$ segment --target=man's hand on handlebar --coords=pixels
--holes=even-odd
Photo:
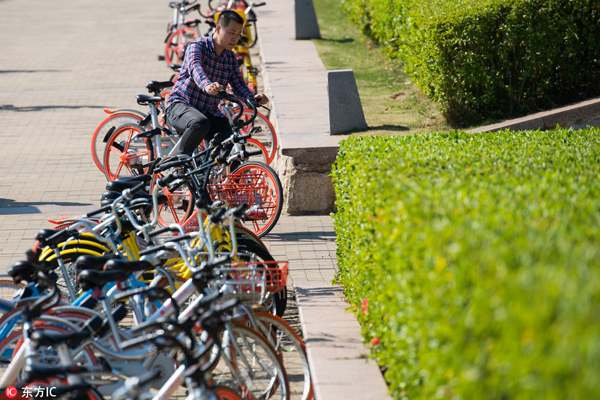
[[[269,101],[268,97],[265,95],[261,93],[254,96],[254,98],[258,103],[260,105],[264,105],[268,103]]]
[[[212,82],[214,83],[209,84],[204,87],[204,91],[209,94],[213,95],[217,95],[219,92],[219,91],[224,89],[224,88],[221,84],[217,82]]]

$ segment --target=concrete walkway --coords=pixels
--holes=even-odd
[[[81,0],[76,3],[42,0],[29,0],[25,11],[20,0],[0,0],[0,45],[4,56],[0,58],[0,150],[0,272],[5,272],[9,264],[23,259],[25,251],[32,248],[37,230],[52,227],[46,220],[81,214],[95,208],[107,182],[93,162],[90,151],[90,139],[96,127],[106,116],[102,109],[132,108],[143,109],[135,103],[135,95],[145,93],[145,84],[151,80],[167,80],[172,72],[156,58],[163,50],[166,26],[172,16],[167,2],[136,0],[124,2],[116,0],[95,1]],[[358,325],[351,314],[344,312],[347,306],[339,288],[330,286],[335,273],[335,248],[332,221],[328,216],[291,217],[283,215],[278,225],[265,241],[276,259],[288,259],[290,263],[290,284],[296,288],[301,318],[315,376],[317,399],[349,399],[386,398],[385,391],[373,390],[375,379],[380,387],[386,388],[376,365],[364,361],[365,350],[360,340]],[[368,365],[375,374],[367,375],[361,372],[362,365]],[[363,384],[364,390],[352,389],[357,384]]]

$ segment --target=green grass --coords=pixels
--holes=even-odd
[[[452,129],[440,113],[438,106],[430,100],[410,81],[410,77],[404,73],[400,63],[387,60],[379,45],[369,39],[362,37],[357,27],[351,24],[340,4],[340,0],[314,0],[315,7],[322,39],[313,41],[327,70],[353,69],[366,120],[369,130],[357,132],[352,135],[375,135],[410,134],[428,132],[443,132]]]

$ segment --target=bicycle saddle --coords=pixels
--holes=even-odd
[[[52,248],[56,247],[59,243],[63,242],[69,238],[78,234],[76,232],[72,232],[67,229],[61,230],[56,231],[51,229],[40,229],[34,238],[39,242],[41,248],[48,246]]]
[[[79,272],[77,278],[80,283],[83,290],[86,291],[90,289],[94,289],[102,287],[109,282],[125,280],[129,275],[129,274],[121,270],[105,271],[86,270]]]
[[[162,97],[158,96],[153,96],[142,94],[136,96],[136,99],[139,105],[148,105],[148,103],[157,104],[165,100]]]
[[[75,268],[79,271],[90,269],[97,270],[101,270],[108,261],[117,257],[116,255],[100,256],[83,255],[78,257],[75,263]]]
[[[27,281],[31,281],[36,270],[36,269],[33,265],[26,261],[19,261],[9,266],[7,273],[13,280],[16,284],[24,280]]]
[[[29,364],[24,367],[24,371],[27,375],[30,380],[41,380],[51,378],[61,378],[66,379],[68,374],[79,374],[84,373],[89,371],[85,367],[73,365],[73,366],[49,366],[37,364]]]
[[[34,331],[31,336],[31,340],[36,343],[36,347],[45,346],[55,346],[64,343],[73,348],[78,346],[83,341],[87,339],[91,336],[91,332],[85,330],[74,332],[60,333],[40,331]]]
[[[114,200],[121,196],[121,191],[108,190],[103,193],[101,197],[101,203],[100,201],[101,206],[111,205],[114,201]],[[148,201],[149,205],[153,204],[152,203],[152,196],[142,191],[134,193],[135,200],[142,199]],[[169,199],[163,194],[158,194],[158,204],[165,204]]]
[[[150,262],[146,261],[125,261],[118,259],[113,259],[106,262],[104,266],[104,270],[107,271],[122,270],[130,273],[138,271],[154,270],[154,266]]]
[[[155,81],[150,81],[146,86],[146,87],[149,91],[157,93],[161,91],[163,89],[174,86],[174,83],[171,81],[165,81],[161,82]]]
[[[126,189],[130,189],[136,186],[142,182],[148,182],[153,178],[147,174],[140,175],[131,177],[121,177],[113,181],[108,182],[105,187],[107,191],[112,191],[121,192]]]

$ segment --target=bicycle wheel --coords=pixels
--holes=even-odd
[[[134,136],[144,131],[139,125],[126,124],[117,128],[108,140],[104,153],[104,166],[106,178],[110,181],[117,179],[119,177],[133,176],[143,174],[145,171],[142,165],[154,159],[153,148],[151,139],[136,137]]]
[[[252,130],[252,139],[258,141],[264,146],[268,153],[268,157],[266,163],[270,165],[274,159],[277,149],[278,142],[277,139],[277,135],[275,129],[267,117],[258,111],[257,116],[251,125],[242,128],[242,133],[247,134]],[[245,108],[241,118],[244,121],[249,120],[253,114],[251,110]]]
[[[105,145],[113,131],[118,127],[125,124],[136,124],[144,118],[141,112],[139,115],[132,112],[115,112],[104,119],[98,126],[94,132],[91,141],[91,151],[94,162],[103,174],[104,173],[103,160]]]
[[[181,224],[185,221],[190,218],[194,211],[194,194],[187,184],[184,183],[176,187],[170,188],[164,187],[161,193],[166,196],[167,202],[158,206],[158,222],[163,226],[167,226],[172,223]],[[152,185],[154,185],[163,175],[159,173],[154,176]]]
[[[238,323],[234,323],[222,328],[221,339],[221,353],[218,362],[213,371],[213,379],[217,385],[224,385],[237,388],[244,399],[251,400],[265,400],[270,398],[280,400],[290,400],[289,384],[286,373],[281,361],[273,347],[261,333],[250,327]]]
[[[274,170],[266,164],[258,162],[249,162],[243,164],[232,173],[232,180],[236,179],[252,181],[254,188],[252,195],[255,203],[248,206],[257,206],[258,209],[246,217],[242,222],[252,230],[257,236],[262,237],[272,230],[279,218],[282,210],[283,202],[283,189],[279,178]]]
[[[18,289],[22,289],[23,285],[18,284],[13,281],[9,279],[0,279],[0,305],[8,303],[2,302],[3,301],[12,303],[14,295]]]
[[[260,162],[268,164],[269,155],[268,151],[263,144],[254,138],[249,138],[251,139],[247,139],[245,147],[246,147],[246,151],[251,152],[258,151],[262,152],[259,154],[246,159],[246,160],[256,162]]]
[[[216,396],[218,400],[242,400],[242,398],[238,392],[237,391],[226,386],[216,386],[211,389]]]
[[[257,324],[257,328],[270,342],[283,360],[283,364],[290,382],[291,398],[294,400],[309,400],[313,398],[313,390],[311,376],[304,342],[291,326],[284,320],[277,316],[267,312],[254,310],[253,317]]]
[[[247,49],[250,48],[254,47],[257,42],[258,34],[257,36],[257,31],[256,22],[247,22],[245,27],[245,31],[246,35],[250,38],[247,43],[242,43],[242,47]]]
[[[266,246],[262,240],[251,230],[246,227],[239,225],[235,225],[236,236],[239,238],[250,240],[255,242],[260,246],[266,249]]]
[[[77,279],[78,272],[74,265],[78,257],[84,255],[90,255],[98,257],[103,255],[110,250],[105,247],[103,243],[100,243],[94,238],[88,236],[81,240],[79,239],[68,242],[66,246],[63,244],[60,253],[61,258],[68,276],[64,276],[63,271],[59,269],[59,278],[56,283],[61,295],[62,299],[69,299],[70,295],[68,287],[69,283],[73,290],[76,296],[80,289],[80,285]],[[39,260],[51,263],[54,270],[60,267],[55,252],[47,247],[42,250]]]
[[[187,44],[198,37],[197,32],[193,28],[187,27],[183,27],[173,32],[166,40],[165,59],[168,65],[179,64],[183,61],[185,48]]]
[[[11,360],[17,353],[23,342],[23,334],[22,330],[13,329],[7,337],[0,342],[0,376],[2,376],[8,367]],[[37,352],[38,362],[51,365],[58,365],[60,361],[55,346],[41,346]],[[52,322],[39,321],[34,324],[36,330],[41,330],[62,333],[73,332],[64,321],[67,326],[58,325],[56,319]],[[74,362],[79,365],[97,366],[99,363],[88,345],[82,352],[75,355]],[[20,370],[19,375],[15,381],[24,379]],[[12,310],[20,312],[21,310]]]

